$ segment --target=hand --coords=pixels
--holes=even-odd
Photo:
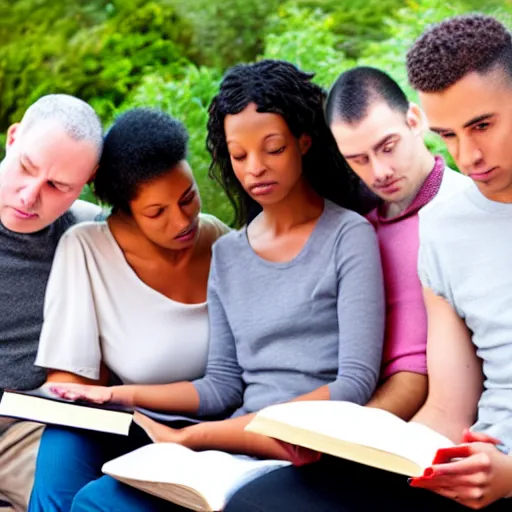
[[[184,429],[174,429],[159,423],[137,411],[136,411],[133,418],[134,422],[140,426],[154,443],[165,442],[171,442],[179,444],[183,444],[184,436]]]
[[[319,461],[321,457],[321,453],[307,448],[291,444],[283,441],[277,440],[279,444],[285,451],[289,460],[291,461],[294,466],[302,466]]]
[[[474,440],[466,444],[438,450],[432,466],[426,469],[422,477],[410,479],[410,486],[425,488],[458,502],[472,509],[481,509],[498,500],[507,496],[512,491],[512,458],[500,452],[494,445],[501,444],[498,440],[482,434],[465,432],[464,437],[468,440]]]
[[[112,401],[113,395],[112,388],[108,387],[66,383],[51,383],[45,384],[45,388],[57,396],[61,398],[73,401],[83,400],[93,403],[102,404],[107,403]]]

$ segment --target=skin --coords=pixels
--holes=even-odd
[[[211,257],[211,248],[216,236],[208,225],[199,225],[199,215],[201,203],[196,184],[187,161],[182,161],[171,170],[152,181],[141,185],[135,198],[130,202],[131,214],[118,211],[109,217],[108,222],[111,231],[122,251],[127,262],[141,281],[163,295],[177,302],[188,304],[196,304],[205,302],[208,276]],[[57,371],[50,372],[48,382],[72,382],[86,384],[106,384],[109,374],[104,367],[99,381],[92,381],[67,372]],[[186,237],[179,237],[185,231]]]
[[[310,137],[306,135],[297,138],[292,134],[283,118],[277,114],[257,113],[255,105],[251,104],[238,114],[226,116],[224,127],[232,164],[236,176],[250,195],[262,205],[263,211],[248,227],[248,237],[253,250],[260,256],[271,261],[284,261],[294,258],[305,244],[323,210],[323,201],[306,183],[302,176],[302,157],[310,147]],[[155,442],[175,442],[196,450],[213,449],[259,456],[265,458],[291,459],[289,448],[275,440],[245,431],[245,426],[253,419],[253,414],[226,420],[205,423],[178,430],[159,424],[140,414],[136,414],[135,419]],[[101,403],[113,401],[161,410],[193,414],[197,412],[199,405],[199,397],[193,385],[187,381],[165,385],[105,387],[71,386],[52,386],[51,390],[63,397],[71,399],[82,398]],[[295,400],[327,400],[330,396],[328,386],[323,386],[309,393],[301,396]],[[261,195],[261,189],[255,191],[254,185],[262,182],[274,184]]]
[[[512,493],[512,457],[503,454],[494,446],[498,441],[479,434],[468,434],[467,428],[475,422],[478,401],[482,392],[484,375],[469,331],[452,306],[429,290],[424,290],[428,316],[428,362],[430,385],[427,402],[413,420],[423,423],[463,444],[441,451],[423,477],[412,480],[411,485],[426,488],[455,500],[473,509],[480,509]],[[512,203],[512,155],[509,138],[512,128],[512,82],[502,69],[497,68],[484,75],[470,73],[444,91],[437,93],[419,93],[432,130],[440,134],[461,171],[473,179],[483,195],[493,201]]]
[[[6,156],[0,165],[0,221],[9,230],[21,233],[34,233],[44,229],[65,213],[79,196],[83,188],[94,174],[99,156],[97,150],[91,142],[73,140],[65,131],[57,120],[41,120],[30,125],[26,130],[21,123],[10,126],[7,136]]]
[[[364,118],[357,123],[348,123],[336,117],[331,124],[331,130],[341,153],[347,161],[352,169],[367,186],[385,202],[384,212],[387,217],[395,217],[406,209],[412,201],[434,166],[434,159],[425,146],[423,139],[425,125],[422,113],[416,105],[411,104],[406,114],[391,108],[384,100],[377,100],[370,105]]]
[[[467,75],[450,87],[440,93],[419,93],[420,100],[428,118],[430,129],[441,136],[462,173],[473,179],[482,194],[490,200],[507,203],[512,202],[512,153],[510,149],[510,133],[512,133],[512,79],[499,67],[484,75],[474,72]]]
[[[341,153],[365,185],[384,201],[382,212],[389,218],[399,215],[410,205],[434,166],[434,158],[425,145],[423,139],[425,124],[423,115],[418,106],[411,104],[406,114],[390,107],[387,102],[380,100],[371,102],[364,118],[356,123],[348,123],[335,116],[330,127]],[[406,420],[410,419],[423,404],[427,396],[428,382],[427,376],[411,372],[399,372],[389,377],[377,390],[367,406],[384,409]]]

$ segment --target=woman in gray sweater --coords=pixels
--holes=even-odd
[[[211,170],[235,205],[239,230],[224,236],[215,244],[208,287],[210,327],[210,347],[205,377],[194,381],[152,386],[126,385],[107,388],[55,386],[61,396],[104,402],[112,400],[132,405],[201,416],[230,415],[225,421],[206,422],[176,431],[140,415],[137,420],[155,442],[177,442],[195,450],[214,449],[266,458],[287,458],[287,451],[275,440],[243,431],[255,412],[268,405],[293,400],[345,400],[364,405],[371,396],[379,376],[384,327],[384,296],[378,246],[373,229],[365,219],[347,208],[354,198],[347,168],[324,121],[322,106],[325,92],[311,81],[312,76],[283,61],[262,61],[256,64],[235,66],[225,75],[219,93],[211,103],[207,144],[213,158]],[[76,497],[72,510],[88,510],[92,502],[95,510],[111,510],[114,499],[116,507],[123,510],[157,510],[164,505],[157,500],[105,477],[85,487]]]

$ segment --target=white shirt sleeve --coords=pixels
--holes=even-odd
[[[102,361],[94,296],[88,269],[86,253],[88,249],[77,234],[77,230],[72,228],[61,239],[57,248],[47,287],[44,308],[44,319],[35,366],[70,372],[83,377],[95,380],[99,379],[101,360]]]

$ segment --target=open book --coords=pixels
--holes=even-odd
[[[82,401],[71,401],[59,398],[43,386],[35,390],[23,392],[19,391],[5,391],[0,402],[0,416],[8,417],[37,422],[98,431],[123,435],[128,435],[133,416],[133,410],[122,406],[111,404],[104,404],[100,405]]]
[[[244,456],[232,455],[218,451],[210,451],[196,452],[175,443],[157,443],[148,445],[108,462],[101,468],[104,473],[131,486],[163,499],[196,511],[209,512],[222,510],[229,497],[239,488],[251,480],[265,473],[290,464],[289,462],[274,460],[259,460]]]
[[[410,476],[420,476],[431,464],[438,449],[454,446],[449,439],[421,424],[412,422],[407,423],[389,412],[380,409],[364,407],[348,402],[324,401],[305,401],[274,405],[261,410],[247,426],[246,430],[264,435],[299,446],[389,471]]]

